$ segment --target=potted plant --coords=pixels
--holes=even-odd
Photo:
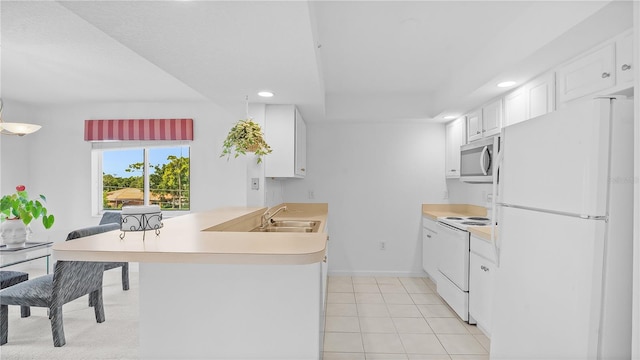
[[[27,235],[27,228],[33,220],[42,217],[42,223],[47,230],[53,225],[55,219],[53,214],[47,214],[47,210],[44,204],[47,198],[43,195],[39,195],[39,200],[29,200],[24,184],[16,187],[16,193],[3,196],[0,202],[0,222],[2,222],[2,237],[3,241],[7,246],[25,243]]]
[[[248,119],[239,120],[230,130],[224,142],[221,157],[226,156],[229,158],[233,152],[235,158],[241,155],[246,155],[247,152],[253,152],[257,157],[257,163],[261,163],[263,155],[266,155],[272,152],[272,150],[265,140],[260,125],[254,122],[251,118],[246,118]]]

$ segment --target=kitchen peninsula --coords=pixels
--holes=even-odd
[[[127,261],[140,263],[140,315],[139,326],[141,359],[319,359],[322,346],[326,286],[327,204],[309,204],[287,203],[271,208],[275,210],[286,205],[288,209],[279,213],[274,219],[318,221],[317,232],[250,232],[260,226],[262,216],[267,209],[254,207],[226,208],[166,219],[158,237],[151,230],[143,241],[143,232],[127,232],[123,240],[119,239],[120,231],[113,231],[53,245],[54,258],[60,260],[101,261]]]

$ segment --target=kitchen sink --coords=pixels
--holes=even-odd
[[[295,227],[273,226],[269,226],[264,228],[258,227],[250,231],[253,232],[296,232],[309,233],[314,232],[314,229],[310,227],[303,227],[299,226]]]
[[[269,226],[274,227],[310,227],[312,228],[318,225],[317,221],[295,220],[271,220]]]
[[[266,227],[257,227],[250,231],[253,232],[299,232],[306,233],[317,232],[319,227],[320,223],[319,221],[306,220],[275,220],[271,219]]]

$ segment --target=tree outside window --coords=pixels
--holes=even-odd
[[[188,145],[168,148],[152,148],[117,150],[108,150],[103,152],[102,166],[103,196],[103,210],[120,209],[124,206],[129,205],[157,204],[164,210],[190,210],[190,162]],[[145,187],[146,168],[148,171],[148,191]]]

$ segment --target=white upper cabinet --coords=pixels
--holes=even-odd
[[[468,133],[467,131],[468,138],[468,142],[474,141],[479,139],[483,137],[482,130],[482,110],[480,109],[467,114],[467,125]]]
[[[525,88],[521,87],[512,92],[505,96],[504,101],[504,125],[507,126],[515,124],[525,120],[528,118],[527,109],[528,106],[526,98],[526,93]]]
[[[492,136],[499,133],[502,125],[502,107],[503,109],[502,99],[498,99],[483,106],[482,111],[482,132],[484,137]]]
[[[528,104],[527,109],[527,119],[533,118],[539,116],[549,113],[555,110],[555,90],[556,86],[555,79],[555,73],[551,72],[539,77],[531,81],[524,86],[526,96],[526,100]]]
[[[295,126],[295,130],[296,134],[295,139],[295,168],[294,166],[295,175],[299,177],[304,177],[306,174],[306,154],[307,150],[306,148],[307,144],[306,139],[306,125],[302,117],[296,108]]]
[[[504,126],[512,125],[528,119],[546,114],[554,110],[555,106],[555,74],[552,71],[539,77],[518,88],[504,97]]]
[[[445,174],[447,178],[459,178],[460,174],[460,146],[466,143],[466,117],[462,117],[448,123],[445,128],[446,140]]]
[[[491,136],[499,133],[502,127],[503,107],[502,99],[498,99],[486,104],[479,110],[467,114],[468,142],[471,142],[482,138]]]
[[[306,125],[302,117],[297,109],[294,105],[267,105],[266,109],[265,130],[265,139],[272,149],[272,153],[264,157],[265,167],[265,177],[271,177],[287,178],[294,177],[304,177],[306,173]]]
[[[633,36],[633,32],[631,31],[625,33],[618,38],[616,42],[616,75],[617,85],[622,85],[626,84],[633,85]]]
[[[602,47],[559,67],[557,71],[557,94],[558,104],[562,104],[574,99],[599,92],[612,87],[615,85],[615,47],[614,43],[610,43]]]

